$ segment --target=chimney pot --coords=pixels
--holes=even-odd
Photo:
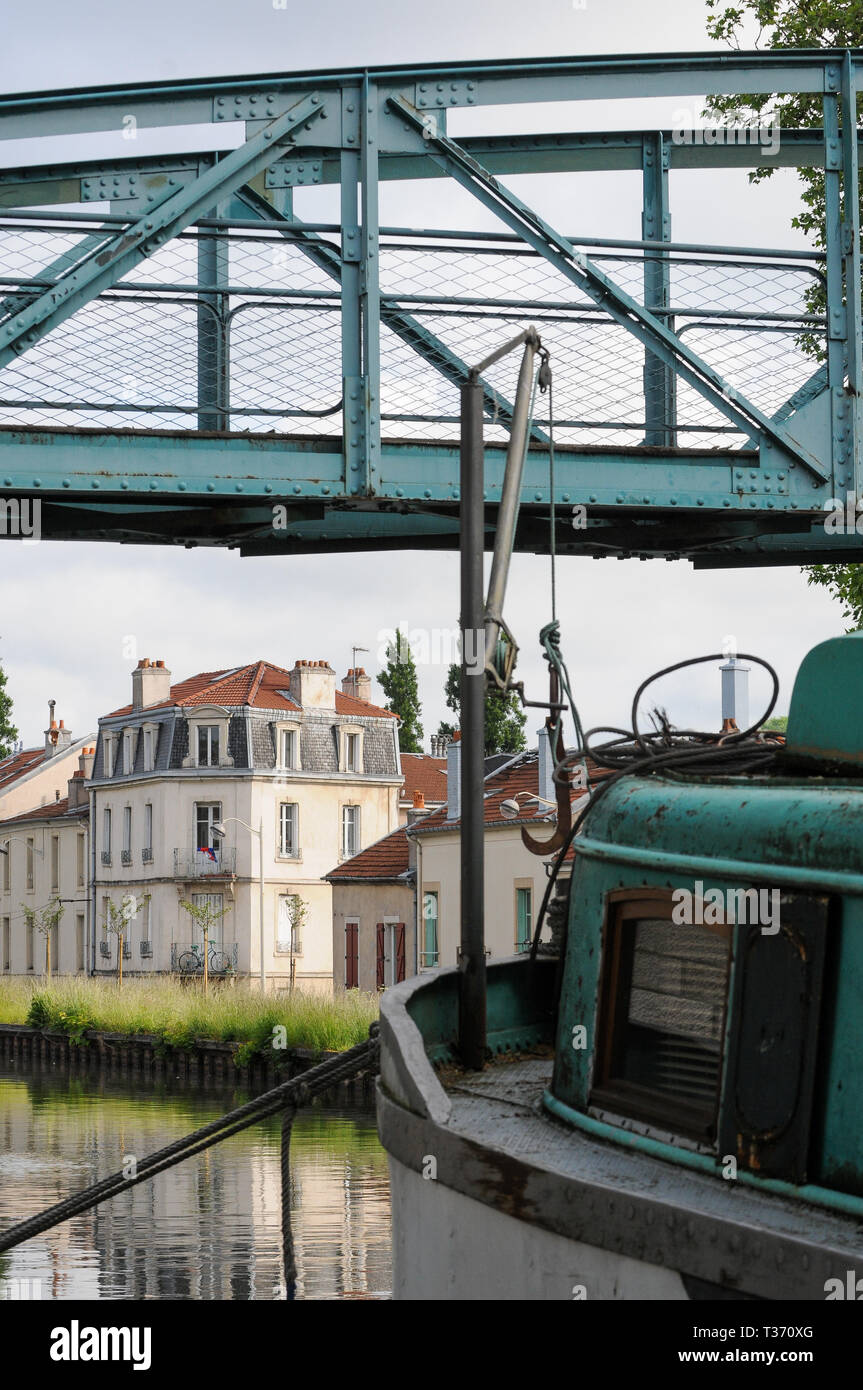
[[[416,790],[413,795],[413,804],[415,808],[422,808],[425,806],[424,795],[422,791]]]

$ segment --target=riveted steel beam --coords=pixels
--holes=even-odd
[[[275,152],[296,129],[319,116],[323,108],[322,96],[315,92],[301,98],[290,110],[204,172],[198,178],[94,250],[86,260],[60,277],[54,285],[0,326],[0,368],[113,284],[160,246],[202,216],[240,184],[272,162]]]
[[[415,110],[402,97],[391,97],[389,107],[414,130],[416,138],[425,140],[432,158],[437,158],[456,180],[601,307],[698,392],[749,435],[757,434],[795,461],[803,464],[819,481],[827,481],[828,476],[818,459],[742,395],[681,341],[660,319],[636,302],[565,238],[506,188],[453,141],[443,135],[435,124]]]

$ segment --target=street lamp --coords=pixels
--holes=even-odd
[[[502,816],[506,819],[514,819],[522,814],[522,809],[519,805],[519,799],[522,798],[541,803],[553,809],[557,809],[556,803],[535,794],[524,792],[519,792],[513,798],[502,801],[499,807]]]
[[[237,817],[227,817],[222,820],[213,824],[212,831],[219,839],[224,838],[226,834],[226,824],[230,821],[241,825],[248,831],[259,839],[259,917],[260,939],[260,983],[262,995],[266,988],[266,977],[264,944],[265,940],[264,917],[264,871],[263,848],[263,818],[261,818],[259,829],[255,829]]]

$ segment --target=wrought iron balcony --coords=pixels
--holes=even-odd
[[[236,847],[225,847],[212,850],[184,850],[174,848],[174,877],[186,880],[231,876],[236,873]]]
[[[153,863],[153,851],[151,847],[145,847],[142,851],[142,861],[145,863]]]
[[[132,861],[132,854],[131,850],[121,850],[121,865],[131,865]]]
[[[171,969],[183,976],[197,975],[204,976],[204,949],[202,940],[191,944],[171,942]],[[221,945],[209,943],[208,956],[208,975],[228,975],[237,973],[238,965],[238,942],[228,942]]]

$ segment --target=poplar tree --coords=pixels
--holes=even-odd
[[[378,676],[378,680],[387,697],[386,708],[398,715],[400,720],[399,733],[399,747],[401,752],[412,753],[422,753],[423,728],[420,722],[421,708],[418,691],[417,670],[409,644],[403,632],[399,628],[396,632],[395,642],[388,643],[386,651],[386,667]]]
[[[6,689],[7,676],[2,664],[0,662],[0,758],[6,757],[12,750],[19,735],[19,729],[11,722],[12,716],[12,700]]]

